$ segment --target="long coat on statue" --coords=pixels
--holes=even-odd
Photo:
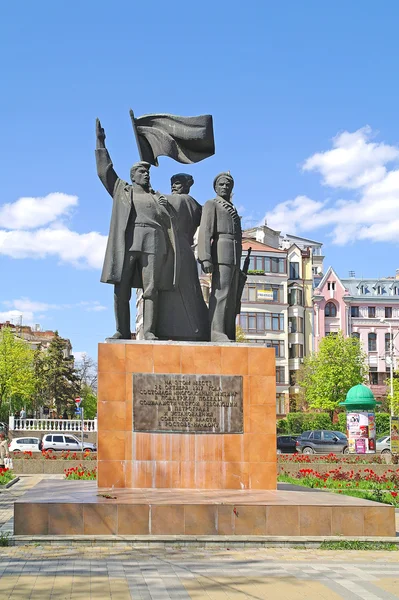
[[[111,159],[106,149],[96,149],[96,156],[98,176],[113,199],[113,206],[109,234],[101,278],[101,282],[113,284],[118,284],[121,279],[125,253],[132,248],[126,241],[126,232],[129,222],[134,224],[136,214],[134,189],[132,185],[119,178],[114,170]],[[159,204],[157,200],[157,193],[148,193],[149,201],[153,200],[156,204],[157,220],[154,227],[138,227],[133,230],[133,250],[165,257],[161,279],[158,283],[157,288],[166,290],[172,289],[177,282],[179,267],[179,254],[173,221],[167,209]],[[132,281],[132,287],[143,288],[141,273],[136,269]]]

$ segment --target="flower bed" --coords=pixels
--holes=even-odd
[[[82,460],[97,461],[97,453],[89,451],[80,452],[62,451],[55,451],[51,450],[44,450],[40,452],[25,451],[23,452],[13,452],[13,460],[43,460],[41,459],[50,460]]]
[[[296,453],[294,454],[284,454],[278,455],[278,462],[283,463],[306,464],[316,463],[343,464],[367,464],[371,463],[378,464],[386,464],[389,459],[391,459],[391,455],[372,454],[366,455],[348,455],[331,453],[323,455],[313,455]]]
[[[341,467],[322,473],[310,467],[300,469],[295,476],[283,471],[278,477],[279,481],[303,486],[313,488],[324,489],[353,496],[387,503],[399,507],[398,489],[399,487],[399,470],[388,469],[384,474],[378,475],[373,469],[367,468],[361,471],[357,470],[342,470]]]
[[[97,468],[90,469],[86,466],[80,465],[73,467],[64,470],[65,475],[65,479],[72,480],[97,480]]]
[[[5,485],[11,481],[14,477],[14,474],[10,469],[6,468],[0,468],[0,485]]]

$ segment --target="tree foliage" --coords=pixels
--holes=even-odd
[[[34,368],[34,352],[29,346],[27,342],[16,337],[9,327],[5,327],[0,330],[0,407],[3,412],[10,409],[10,403],[13,410],[18,409],[30,404],[32,396],[34,392],[36,384]]]
[[[236,325],[236,342],[239,343],[243,343],[247,340],[246,339],[245,333],[243,329],[240,325]]]
[[[79,395],[82,399],[82,407],[84,411],[84,418],[93,419],[97,413],[97,365],[93,359],[84,353],[80,360],[75,363],[76,372],[80,390]]]
[[[56,331],[54,336],[49,345],[47,353],[44,359],[44,396],[49,406],[55,405],[58,414],[62,414],[64,410],[72,408],[75,399],[79,394],[80,389],[79,382],[74,366],[74,360],[73,356],[65,356],[65,341],[60,337]]]
[[[393,411],[394,415],[399,416],[399,371],[395,371],[393,375],[393,397],[391,397],[390,389],[391,387],[391,380],[389,377],[386,381],[387,390],[389,391],[387,398],[389,405]]]
[[[297,378],[298,384],[302,387],[306,402],[310,409],[319,409],[328,411],[332,414],[338,407],[339,402],[344,401],[348,390],[355,385],[365,382],[367,372],[366,355],[362,350],[358,339],[350,337],[345,338],[341,331],[334,335],[327,336],[321,340],[318,352],[312,354],[304,359],[304,364]]]

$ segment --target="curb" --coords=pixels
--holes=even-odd
[[[15,535],[10,537],[10,545],[17,546],[29,545],[74,546],[121,546],[135,548],[162,548],[169,547],[215,548],[231,550],[237,548],[250,547],[259,548],[264,547],[307,548],[319,548],[323,542],[364,542],[377,545],[383,543],[395,544],[399,547],[399,537],[377,537],[361,536],[357,537],[337,536],[300,536],[296,537],[274,536],[208,536],[170,535],[158,536],[154,535],[140,536],[99,535],[95,536],[86,535],[78,536],[39,536],[31,536]]]
[[[0,486],[0,491],[10,488],[11,486],[15,484],[20,480],[19,476],[17,476],[6,484]]]

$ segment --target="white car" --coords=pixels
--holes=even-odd
[[[22,452],[27,451],[36,452],[40,452],[39,444],[41,439],[33,437],[25,437],[21,438],[13,438],[9,446],[9,450],[15,452]]]
[[[80,439],[71,434],[52,433],[54,434],[46,434],[40,442],[40,450],[67,451],[88,451],[95,452],[97,449],[95,444],[89,442],[83,441],[83,447]]]

